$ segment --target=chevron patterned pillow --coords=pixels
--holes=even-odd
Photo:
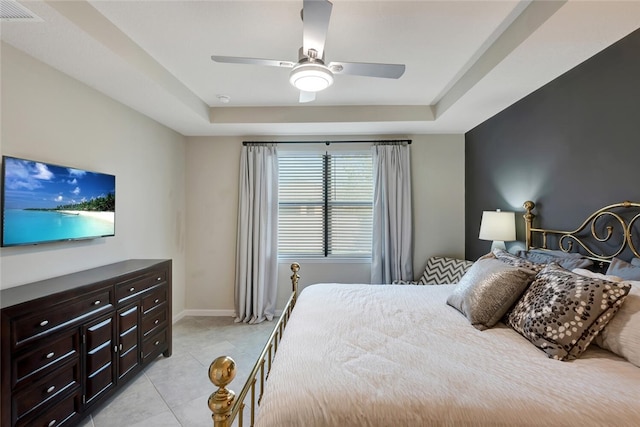
[[[452,258],[435,256],[428,259],[425,270],[418,284],[425,285],[454,284],[459,283],[459,281],[469,268],[473,265],[473,261],[464,260]]]

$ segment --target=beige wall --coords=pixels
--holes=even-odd
[[[172,258],[174,263],[174,317],[187,311],[192,314],[232,314],[238,196],[239,158],[243,137],[184,137],[8,46],[2,44],[2,153],[115,174],[117,191],[116,237],[80,242],[0,249],[0,286],[4,288],[129,258]],[[464,135],[411,135],[414,220],[414,269],[417,277],[422,272],[427,257],[433,255],[463,256],[464,250]],[[320,282],[369,282],[370,268],[368,263],[312,263],[301,264],[302,285]],[[286,300],[290,285],[290,261],[285,261],[279,268],[279,307]],[[317,137],[286,138],[313,140]],[[343,139],[323,136],[322,139]]]
[[[10,155],[108,173],[116,175],[116,236],[81,242],[56,243],[37,246],[0,248],[1,288],[7,288],[33,281],[131,258],[173,258],[173,288],[174,316],[185,309],[186,209],[185,203],[185,137],[103,95],[87,86],[39,62],[8,45],[2,43],[1,60],[1,103],[2,111],[1,126],[2,154]]]
[[[189,137],[187,141],[186,162],[188,166],[186,175],[187,215],[187,289],[186,304],[193,314],[233,314],[238,194],[239,164],[242,139],[233,137]]]
[[[235,271],[235,258],[238,194],[239,160],[243,137],[188,137],[187,142],[187,221],[188,225],[187,266],[187,306],[192,314],[232,314]],[[464,256],[464,135],[410,135],[412,160],[414,227],[414,269],[417,277],[422,273],[428,257],[434,255],[446,255],[460,257]],[[370,263],[326,263],[308,262],[301,265],[301,285],[320,282],[369,283]],[[287,298],[290,287],[290,260],[279,265],[279,285],[278,307],[282,307]],[[272,137],[251,138],[250,140],[276,140]],[[312,136],[286,139],[313,140]],[[340,138],[322,136],[323,140]],[[362,139],[350,135],[349,139]]]
[[[464,225],[465,169],[465,156],[464,135],[414,135],[412,147],[413,220],[414,224],[414,272],[416,277],[422,274],[428,257],[436,255],[463,258],[465,239]]]

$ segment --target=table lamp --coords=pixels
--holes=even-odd
[[[499,210],[493,211],[484,211],[482,216],[479,235],[479,239],[484,240],[489,240],[493,241],[491,248],[492,252],[495,248],[506,250],[505,241],[512,241],[516,240],[515,220],[515,212],[503,212]]]

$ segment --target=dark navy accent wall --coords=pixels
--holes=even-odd
[[[627,200],[640,201],[640,29],[636,31],[468,132],[465,136],[465,204],[466,258],[474,260],[490,250],[490,242],[477,239],[482,211],[499,209],[523,212],[522,202],[533,199],[539,208],[536,225],[563,230],[576,228],[590,213],[606,205]],[[522,215],[516,214],[518,239],[524,240]]]

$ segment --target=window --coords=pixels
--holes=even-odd
[[[298,154],[286,153],[279,153],[279,196],[278,251],[279,257],[371,257],[372,231],[373,174],[372,157],[369,152],[356,154],[330,153],[307,153]]]

